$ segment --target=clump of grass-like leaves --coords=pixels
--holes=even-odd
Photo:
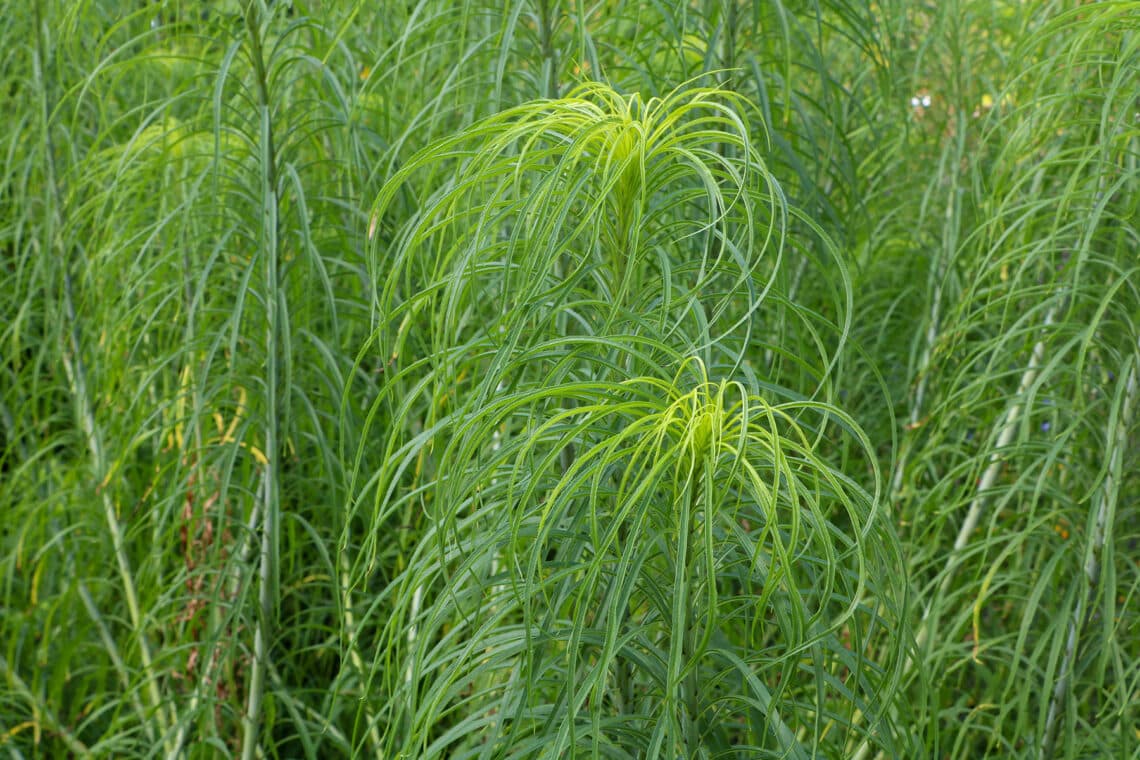
[[[889,701],[891,674],[866,658],[867,649],[891,637],[891,619],[900,590],[889,569],[898,558],[873,496],[818,458],[818,432],[852,422],[811,402],[772,404],[737,383],[710,382],[695,359],[677,376],[632,378],[619,383],[580,380],[502,394],[475,414],[441,422],[440,476],[422,492],[431,521],[390,590],[394,612],[385,625],[375,664],[391,695],[384,720],[393,751],[421,756],[542,756],[603,753],[608,756],[697,756],[747,748],[751,756],[806,757],[826,746],[838,754],[853,739],[853,712],[879,713]],[[561,454],[576,450],[574,463],[562,472]]]

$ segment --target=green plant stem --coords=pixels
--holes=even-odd
[[[84,581],[80,579],[77,583],[77,591],[86,610],[97,630],[114,668],[133,709],[140,718],[145,718],[146,713],[135,690],[131,689],[128,672],[117,645]],[[152,724],[149,720],[141,720],[143,729],[151,743],[158,742]]]
[[[264,485],[260,536],[258,610],[254,639],[253,664],[244,723],[242,760],[253,760],[257,753],[270,640],[274,627],[277,584],[280,506],[279,431],[281,410],[278,396],[280,379],[278,366],[282,349],[282,332],[286,330],[284,293],[280,286],[276,154],[272,127],[270,94],[262,41],[262,8],[251,0],[244,11],[257,92],[260,127],[261,207],[262,214],[261,253],[264,262],[266,325],[265,350],[265,444]]]
[[[689,671],[684,679],[683,692],[685,717],[684,729],[687,758],[697,757],[700,749],[699,710],[699,696],[700,680],[698,662],[698,646],[696,601],[701,585],[701,563],[696,561],[697,527],[696,514],[703,482],[703,462],[695,469],[686,507],[683,513],[682,532],[683,555],[677,564],[684,569],[684,579],[680,586],[680,596],[685,610],[684,617],[685,624],[682,640],[681,663]]]
[[[164,737],[167,729],[167,719],[157,681],[154,675],[153,658],[143,624],[133,573],[115,506],[105,488],[101,488],[101,499],[122,584],[131,623],[139,642],[139,650],[147,685],[148,696]],[[73,326],[68,328],[70,351],[64,351],[61,359],[73,389],[80,419],[88,442],[93,474],[100,483],[104,481],[106,469],[101,439],[87,393],[84,367],[79,354],[77,335]],[[71,321],[75,326],[75,314],[71,295],[70,276],[65,273],[64,299],[66,312]]]
[[[554,16],[557,11],[551,4],[551,0],[538,0],[539,17],[538,22],[539,37],[542,54],[542,85],[543,91],[540,95],[544,98],[559,98],[558,71],[558,61],[553,41],[554,31]]]
[[[1078,593],[1068,624],[1065,653],[1051,697],[1039,754],[1041,760],[1048,760],[1054,756],[1056,735],[1060,722],[1061,703],[1070,686],[1072,670],[1080,652],[1080,630],[1086,625],[1100,587],[1101,559],[1109,535],[1112,518],[1116,510],[1119,483],[1122,475],[1123,463],[1137,390],[1136,356],[1127,360],[1131,366],[1127,371],[1124,400],[1119,412],[1115,433],[1107,443],[1108,469],[1098,494],[1097,509],[1091,533],[1086,543],[1083,582],[1086,587],[1083,594]]]
[[[354,601],[352,596],[347,553],[342,551],[339,558],[342,614],[350,661],[362,684],[367,682],[367,671],[360,653],[358,641],[358,632],[353,605]],[[368,725],[367,735],[371,746],[370,756],[382,760],[384,756],[374,715],[367,697],[362,695],[366,720]]]
[[[617,696],[619,703],[619,711],[630,716],[635,712],[633,708],[634,696],[634,678],[633,667],[627,657],[618,657],[616,664],[616,676]],[[623,522],[618,528],[619,546],[628,547],[629,533],[627,524]],[[623,614],[622,623],[622,634],[626,633],[629,623]]]
[[[86,439],[92,476],[100,496],[133,630],[137,638],[150,707],[165,738],[167,719],[154,670],[150,645],[145,630],[126,544],[114,505],[105,482],[107,470],[103,439],[88,392],[87,376],[82,357],[70,274],[67,268],[71,259],[65,246],[56,234],[60,224],[60,193],[55,168],[55,149],[52,139],[50,88],[44,76],[46,44],[43,37],[46,32],[41,15],[41,3],[37,2],[35,8],[37,34],[33,63],[36,80],[40,82],[41,150],[44,158],[45,182],[45,206],[48,210],[45,220],[47,245],[56,250],[59,262],[63,262],[62,293],[65,322],[64,329],[66,345],[61,354],[61,360],[73,397],[79,423]],[[139,716],[145,726],[145,716]]]
[[[942,227],[942,245],[936,250],[930,276],[932,281],[928,287],[931,291],[930,306],[922,351],[913,373],[917,380],[910,409],[907,429],[915,428],[922,417],[927,386],[930,376],[929,369],[931,357],[941,329],[941,313],[944,283],[958,245],[960,212],[959,187],[961,171],[956,168],[949,173],[949,183]],[[891,484],[890,503],[895,504],[901,492],[912,443],[909,439],[900,452]],[[966,124],[963,115],[959,113],[953,151],[947,164],[958,168],[965,149]]]
[[[1013,440],[1022,408],[1022,399],[1035,380],[1045,352],[1045,336],[1049,333],[1056,315],[1062,306],[1064,299],[1059,295],[1057,300],[1047,313],[1042,326],[1042,338],[1034,345],[1029,363],[1020,380],[1018,389],[1000,424],[997,441],[986,468],[975,490],[975,496],[957,535],[950,555],[942,572],[943,579],[935,599],[943,597],[949,590],[962,559],[962,553],[969,541],[985,508],[989,493],[1002,469],[1006,449]],[[928,632],[926,622],[933,605],[932,601],[923,614],[923,624],[917,635],[917,645],[921,647]]]
[[[1056,316],[1062,307],[1064,299],[1059,293],[1056,301],[1047,313],[1042,325],[1042,338],[1035,344],[1027,367],[1020,380],[1017,391],[998,424],[998,435],[989,463],[975,490],[975,495],[941,574],[943,579],[934,597],[926,604],[915,640],[915,651],[921,650],[930,634],[931,615],[936,606],[936,602],[946,595],[963,560],[963,552],[969,541],[985,508],[989,492],[1000,473],[1004,458],[1004,450],[1013,440],[1022,408],[1022,400],[1026,392],[1036,379],[1039,366],[1044,359],[1045,339]],[[865,740],[853,756],[853,760],[862,760],[871,749]],[[908,655],[901,672],[902,678],[908,676],[914,664],[913,655]],[[877,756],[883,758],[883,752]]]

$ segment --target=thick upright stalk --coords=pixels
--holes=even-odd
[[[1069,687],[1074,664],[1080,652],[1080,633],[1087,623],[1100,586],[1101,568],[1099,564],[1109,536],[1123,470],[1123,457],[1127,442],[1138,385],[1136,358],[1130,360],[1131,368],[1128,372],[1123,402],[1116,420],[1115,436],[1111,430],[1108,442],[1108,470],[1096,500],[1097,510],[1085,549],[1084,576],[1080,581],[1085,587],[1083,594],[1078,594],[1068,625],[1065,651],[1057,680],[1052,693],[1039,755],[1044,760],[1054,757],[1054,743],[1060,720],[1061,703]]]
[[[738,15],[738,0],[709,0],[706,6],[706,17],[710,23],[713,18],[719,19],[715,29],[710,29],[709,43],[716,41],[718,46],[716,62],[712,66],[718,67],[724,71],[729,72],[737,68],[736,38],[737,28],[740,22]],[[710,67],[710,63],[706,55],[706,68]]]
[[[1064,304],[1064,298],[1059,294],[1056,301],[1048,311],[1041,327],[1042,336],[1034,346],[1029,363],[1019,382],[1018,390],[996,426],[997,439],[987,467],[975,488],[974,496],[942,572],[942,580],[937,592],[925,607],[916,637],[915,649],[921,649],[929,636],[931,624],[930,617],[936,606],[935,602],[946,595],[963,560],[963,553],[984,511],[989,494],[1001,470],[1004,460],[1004,450],[1013,440],[1022,411],[1022,399],[1036,378],[1045,353],[1045,339],[1056,316]],[[854,760],[862,760],[870,750],[870,746],[865,740],[853,756]],[[903,677],[909,674],[913,666],[913,657],[908,656],[901,671]]]
[[[539,14],[538,27],[542,57],[542,91],[541,96],[545,98],[558,98],[559,94],[557,54],[555,50],[553,40],[555,15],[559,12],[551,4],[556,0],[538,0],[538,6]]]
[[[63,368],[70,387],[78,420],[86,441],[93,481],[100,484],[98,488],[133,632],[137,640],[149,706],[164,736],[168,722],[153,664],[151,649],[146,632],[126,543],[115,506],[106,483],[107,466],[102,433],[95,416],[95,408],[88,391],[87,375],[80,346],[79,323],[75,308],[71,276],[68,270],[70,251],[60,238],[60,193],[55,168],[55,149],[52,140],[50,85],[45,76],[46,52],[50,49],[46,42],[46,23],[42,16],[42,3],[35,3],[36,43],[33,58],[33,69],[40,96],[40,133],[45,175],[45,190],[44,246],[56,252],[56,260],[62,262],[62,304],[65,316],[64,333],[65,346],[61,356]],[[139,717],[146,726],[145,715]]]
[[[696,561],[697,529],[696,513],[701,491],[703,466],[698,464],[695,470],[687,504],[682,516],[681,535],[682,552],[678,559],[678,567],[684,574],[679,583],[678,590],[684,612],[682,619],[684,627],[682,638],[681,666],[688,669],[682,688],[684,721],[683,726],[686,757],[697,757],[700,746],[700,734],[698,722],[700,681],[697,663],[699,642],[697,629],[698,623],[695,607],[700,588],[700,563]]]
[[[943,571],[943,579],[935,599],[940,598],[948,591],[956,572],[962,561],[962,554],[984,510],[990,491],[1003,465],[1004,449],[1010,445],[1017,430],[1017,425],[1022,409],[1021,400],[1036,378],[1040,364],[1044,359],[1045,339],[1064,300],[1059,297],[1047,314],[1042,326],[1042,337],[1034,346],[1028,366],[1023,374],[1016,394],[1001,421],[997,440],[987,466],[975,490],[975,495],[957,536],[950,556]],[[924,624],[918,634],[918,643],[920,647],[928,632],[925,624],[932,608],[928,607],[923,617]]]
[[[278,214],[276,158],[271,119],[271,106],[262,39],[262,6],[256,2],[248,2],[245,17],[255,78],[258,112],[260,117],[261,221],[260,253],[264,265],[265,339],[265,414],[264,418],[265,454],[264,475],[258,573],[259,583],[257,623],[254,634],[253,665],[243,726],[242,760],[252,760],[257,754],[262,704],[269,653],[269,641],[273,634],[277,587],[280,501],[279,442],[279,422],[282,411],[279,393],[282,332],[287,329],[285,295],[280,286],[280,255],[278,241]]]

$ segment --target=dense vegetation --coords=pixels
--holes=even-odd
[[[0,752],[10,757],[745,758],[1140,758],[1140,421],[1140,2],[903,1],[388,0],[0,0],[5,124],[0,186]]]

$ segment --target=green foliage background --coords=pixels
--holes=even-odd
[[[749,758],[1140,757],[1140,427],[1135,414],[1140,352],[1140,2],[646,0],[310,0],[0,0],[4,113],[0,209],[0,752],[12,757]]]

